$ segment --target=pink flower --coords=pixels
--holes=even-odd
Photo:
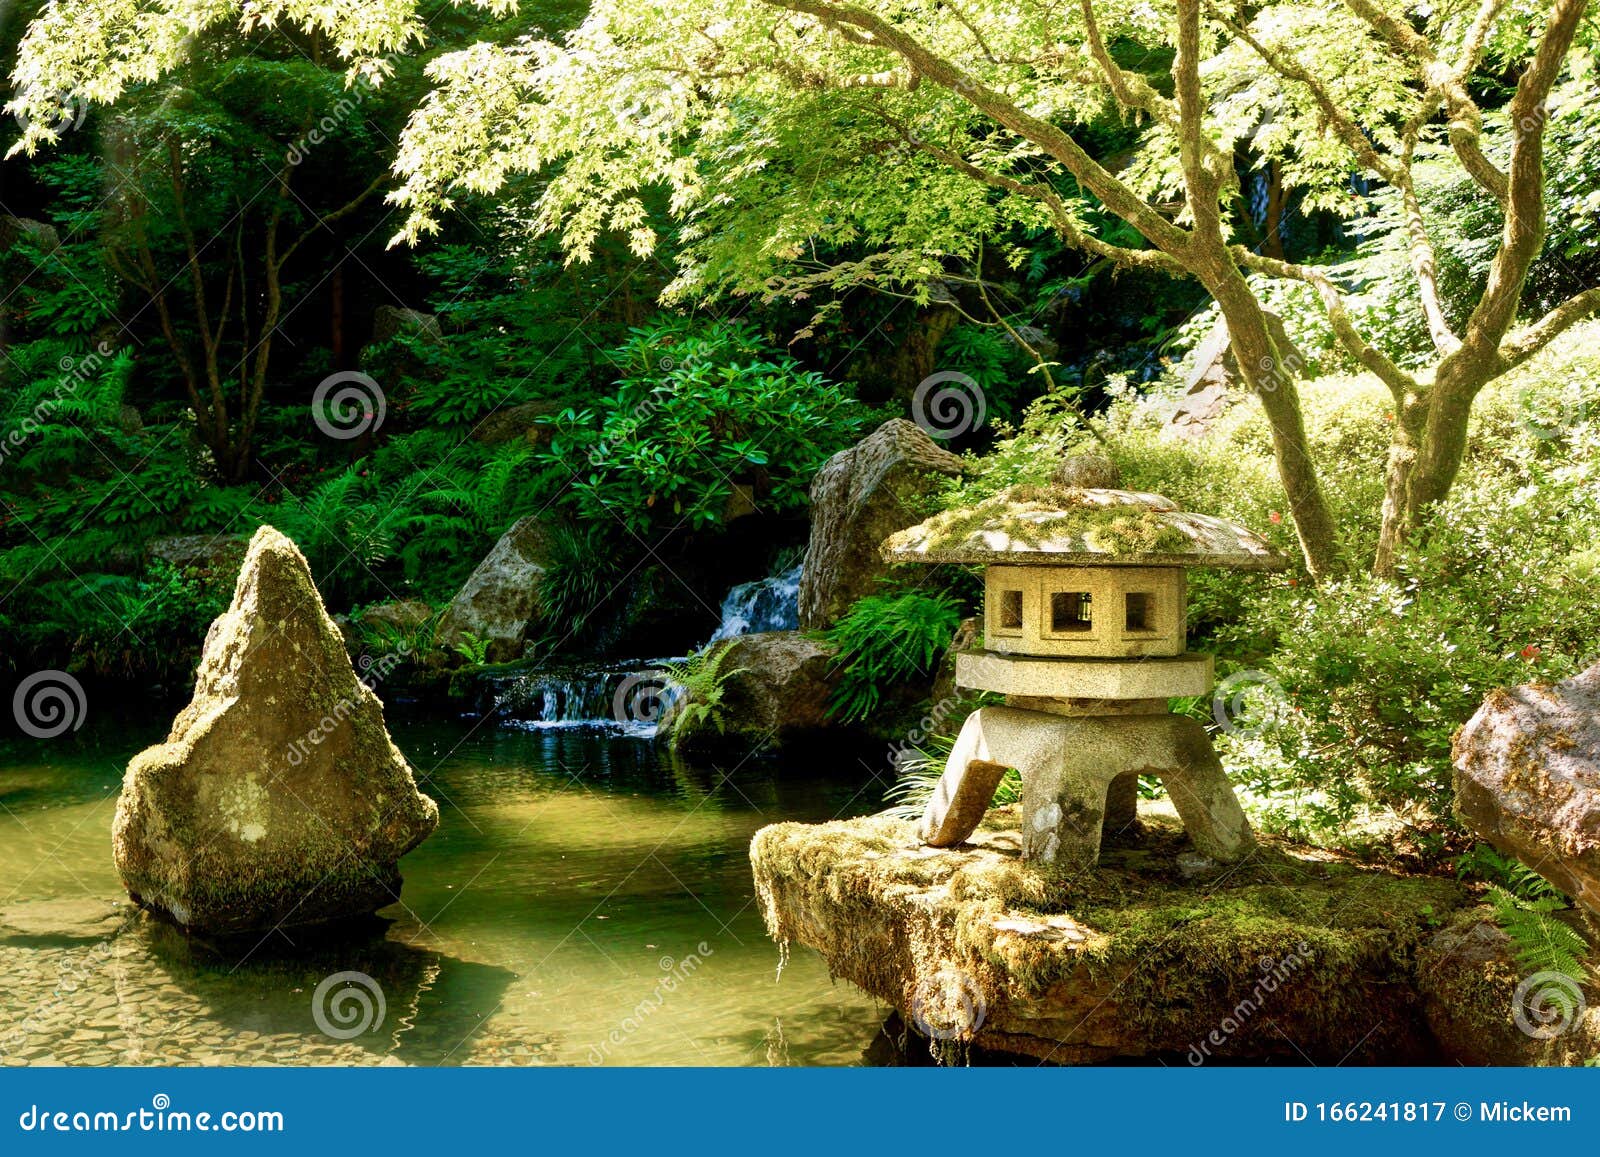
[[[1275,510],[1269,513],[1269,520],[1274,524],[1281,524],[1283,520],[1283,515],[1279,512]]]
[[[1529,662],[1536,661],[1540,656],[1542,652],[1541,647],[1536,644],[1529,644],[1520,651],[1521,658]]]

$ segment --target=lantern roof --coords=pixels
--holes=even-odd
[[[1018,485],[967,508],[944,512],[890,536],[880,547],[885,560],[892,563],[940,563],[1063,566],[1163,566],[1274,570],[1286,568],[1288,560],[1255,532],[1226,519],[1184,511],[1162,495],[1116,489],[1076,488],[1053,485]]]

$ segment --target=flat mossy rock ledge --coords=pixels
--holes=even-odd
[[[779,823],[757,832],[750,853],[768,932],[783,946],[798,942],[820,952],[831,971],[893,1007],[930,1039],[1074,1065],[1138,1058],[1176,1063],[1431,1063],[1574,1064],[1600,1052],[1600,1011],[1553,1039],[1535,1040],[1513,1027],[1512,1000],[1517,978],[1505,939],[1467,888],[1450,879],[1401,876],[1322,857],[1267,839],[1245,863],[1226,867],[1197,862],[1174,815],[1143,813],[1145,835],[1137,847],[1108,847],[1093,871],[1054,875],[1021,862],[1017,809],[994,809],[969,843],[949,850],[923,847],[910,822],[879,816],[814,825]]]

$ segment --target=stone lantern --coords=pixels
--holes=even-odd
[[[982,648],[956,654],[956,684],[1005,695],[1006,706],[980,708],[967,717],[918,830],[925,844],[940,848],[962,843],[977,828],[1007,767],[1022,773],[1024,858],[1080,868],[1096,863],[1104,825],[1117,832],[1136,824],[1137,780],[1142,773],[1159,776],[1200,853],[1221,861],[1237,860],[1253,845],[1252,833],[1202,724],[1167,712],[1168,698],[1210,694],[1214,674],[1211,656],[1186,651],[1186,568],[1281,569],[1286,560],[1250,530],[1215,517],[1185,512],[1162,496],[1116,489],[1055,486],[1017,486],[970,509],[946,512],[886,539],[882,552],[888,562],[979,564],[986,568]]]

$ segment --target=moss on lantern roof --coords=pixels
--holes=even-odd
[[[1250,569],[1281,569],[1287,561],[1251,530],[1223,519],[1185,512],[1161,495],[1110,489],[1081,489],[1050,485],[1020,485],[993,496],[972,507],[945,512],[891,536],[881,547],[886,561],[1032,565],[1078,565],[1211,566]]]

